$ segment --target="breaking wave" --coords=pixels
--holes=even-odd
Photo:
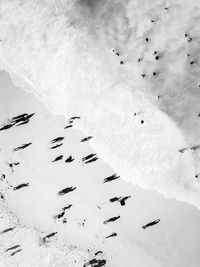
[[[154,2],[134,0],[123,1],[119,0],[32,0],[6,0],[0,2],[0,68],[9,72],[16,84],[33,93],[46,105],[51,112],[68,116],[82,116],[77,126],[82,131],[96,137],[90,142],[101,157],[112,167],[128,182],[138,185],[146,189],[154,189],[168,197],[173,197],[192,204],[200,208],[200,188],[195,177],[199,167],[199,162],[194,151],[188,148],[200,141],[200,123],[197,116],[200,97],[198,82],[199,65],[197,60],[199,39],[198,33],[198,14],[200,14],[200,4],[196,1],[183,1],[175,0],[167,2],[160,0]],[[187,148],[183,153],[179,152],[181,148]]]

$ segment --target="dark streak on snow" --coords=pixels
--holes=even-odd
[[[69,120],[69,123],[74,123],[72,122],[76,119],[80,119],[80,117],[78,116],[73,116],[75,117],[71,117]]]
[[[187,35],[189,34],[185,34],[185,37],[189,43],[190,42],[192,41],[192,38]]]
[[[95,254],[96,257],[98,254],[102,254],[104,252],[100,251],[97,251]]]
[[[26,124],[30,121],[28,120],[25,121],[17,125],[18,126]]]
[[[2,174],[0,178],[1,181],[2,179],[2,182],[5,178],[6,177],[5,174]]]
[[[9,122],[3,125],[0,129],[0,131],[8,129],[14,126],[14,125],[18,126],[28,123],[30,118],[36,113],[29,114],[25,113],[23,114],[22,114],[18,116],[14,117],[10,120],[9,121]]]
[[[63,129],[71,128],[72,126],[73,125],[68,125]]]
[[[48,239],[56,235],[58,233],[56,232],[52,232],[52,233],[42,238],[42,240],[45,244],[46,241],[48,241]]]
[[[54,149],[60,147],[62,144],[63,146],[63,143],[59,143],[61,144],[58,144],[50,148],[50,149]]]
[[[10,256],[13,256],[18,253],[22,251],[22,249],[20,249],[10,254]]]
[[[177,150],[181,153],[183,153],[187,150],[189,149],[187,148],[184,148]]]
[[[190,148],[190,149],[195,151],[196,150],[200,148],[200,144],[198,145],[196,145]]]
[[[115,202],[120,200],[120,197],[114,197],[108,200],[111,202]]]
[[[73,191],[77,188],[75,187],[68,187],[64,189],[59,191],[58,194],[59,195],[63,195]]]
[[[12,172],[14,172],[14,168],[12,167],[19,165],[21,163],[19,162],[15,162],[13,163],[8,163],[9,167],[11,168]]]
[[[13,246],[5,250],[7,253],[9,251],[20,247],[20,245],[16,245],[14,246]]]
[[[72,206],[72,204],[69,204],[69,205],[63,208],[62,207],[62,212],[58,214],[55,216],[54,215],[54,219],[58,219],[62,218],[65,214],[66,210],[70,209]]]
[[[93,259],[83,265],[83,267],[89,266],[94,267],[98,267],[105,266],[106,262],[107,261],[103,259],[101,260]]]
[[[6,124],[8,125],[4,125],[4,126],[0,128],[0,131],[5,130],[10,128],[15,124]]]
[[[10,227],[12,228],[8,228],[0,232],[0,236],[1,235],[8,232],[12,231],[16,228],[14,227]]]
[[[180,153],[183,153],[188,150],[192,150],[195,151],[200,148],[200,143],[199,145],[195,145],[189,148],[182,148],[178,150]]]
[[[21,184],[15,187],[13,187],[13,190],[18,190],[24,187],[28,187],[29,185],[29,183],[25,183]]]
[[[13,151],[17,151],[21,149],[21,150],[31,145],[32,143],[31,142],[29,143],[23,144],[20,146],[14,149],[13,150]]]
[[[122,216],[115,216],[117,217],[113,217],[103,222],[105,224],[116,221],[117,220]]]
[[[52,143],[54,143],[62,141],[64,138],[65,137],[56,137],[58,138],[54,138],[51,142]]]
[[[121,206],[125,206],[125,201],[131,197],[132,196],[126,196],[124,197],[115,197],[108,200],[111,202],[117,202],[115,201],[120,202]]]
[[[125,206],[125,201],[130,198],[132,197],[130,196],[126,196],[122,198],[121,198],[120,202],[121,206]]]
[[[109,182],[115,180],[119,178],[121,176],[117,176],[117,174],[114,174],[110,176],[106,178],[105,178],[103,183]]]
[[[15,120],[15,124],[18,124],[16,126],[18,126],[23,125],[28,123],[30,119],[35,113],[32,113],[32,114],[24,116],[25,117]],[[19,124],[16,123],[21,122]]]
[[[93,138],[93,136],[87,136],[89,137],[82,138],[80,142],[84,142],[89,140]]]
[[[99,157],[95,157],[93,158],[90,160],[89,160],[86,162],[84,163],[87,164],[93,162],[95,162],[98,158]]]
[[[106,237],[106,239],[113,237],[116,237],[117,235],[117,233],[112,233],[112,234]]]
[[[63,155],[61,155],[57,157],[51,162],[55,162],[61,160],[63,157]]]
[[[92,153],[87,156],[82,158],[82,161],[86,164],[93,162],[97,160],[98,160],[97,154],[93,153]]]
[[[144,229],[148,228],[149,227],[159,223],[160,221],[160,219],[158,219],[156,220],[151,222],[141,227]]]
[[[24,113],[22,114],[14,117],[11,119],[16,120],[21,119],[27,117],[29,115],[26,113]]]
[[[6,200],[5,199],[2,193],[0,191],[0,197],[2,200]]]
[[[74,158],[70,155],[65,161],[66,163],[70,163],[70,162],[74,161]]]

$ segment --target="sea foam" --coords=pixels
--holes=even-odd
[[[68,116],[81,116],[81,120],[77,127],[84,132],[95,136],[91,143],[101,157],[111,165],[121,177],[132,184],[136,184],[146,189],[154,189],[168,197],[173,197],[192,204],[200,208],[200,188],[195,177],[199,167],[199,162],[193,151],[187,149],[183,154],[179,150],[196,144],[200,138],[200,123],[198,119],[198,103],[200,99],[198,84],[199,65],[197,56],[200,39],[198,33],[198,14],[200,14],[200,3],[196,1],[183,1],[175,0],[166,2],[160,0],[152,2],[135,0],[123,1],[117,0],[97,1],[85,0],[80,1],[62,0],[58,1],[0,0],[0,68],[9,72],[16,84],[29,91],[33,92],[48,108],[51,112]],[[155,55],[159,55],[159,60],[155,60]]]

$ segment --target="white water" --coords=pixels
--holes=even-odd
[[[51,112],[68,116],[80,115],[82,119],[78,127],[83,131],[95,136],[95,141],[90,142],[98,153],[105,160],[126,180],[147,189],[155,189],[169,197],[174,197],[200,207],[200,189],[196,182],[195,175],[198,171],[198,162],[190,150],[180,154],[178,149],[197,144],[200,139],[200,124],[198,116],[198,102],[200,98],[198,83],[199,66],[197,57],[199,40],[198,33],[198,17],[200,5],[197,1],[156,1],[152,2],[148,1],[111,1],[72,1],[68,0],[58,1],[49,0],[43,1],[6,1],[0,0],[0,65],[2,69],[10,72],[15,82],[35,93]],[[193,37],[192,42],[188,42],[184,36],[185,32]],[[159,52],[160,60],[156,61],[153,55],[154,50]],[[190,65],[188,61],[187,52],[195,62],[194,66]],[[111,51],[114,47],[120,54],[120,58]],[[142,62],[137,63],[138,57],[143,57]],[[146,77],[142,78],[140,73],[145,73]],[[155,70],[157,74],[154,78],[152,74]],[[123,65],[118,64],[120,60],[124,61]],[[148,35],[149,41],[145,41]],[[159,100],[158,95],[163,96]]]

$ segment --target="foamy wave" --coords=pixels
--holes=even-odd
[[[200,190],[195,178],[195,159],[190,149],[183,153],[178,150],[200,139],[198,131],[200,127],[192,118],[192,114],[197,111],[197,104],[200,98],[199,90],[190,88],[191,84],[196,86],[199,69],[198,63],[191,71],[186,54],[189,50],[194,58],[198,53],[197,45],[200,39],[194,37],[194,43],[188,47],[189,43],[185,40],[184,31],[191,35],[197,32],[198,27],[194,17],[199,14],[200,3],[193,1],[169,1],[167,6],[160,0],[152,4],[148,1],[142,1],[132,0],[121,3],[124,1],[82,1],[59,0],[33,1],[5,0],[0,3],[0,67],[11,74],[15,83],[35,93],[40,100],[48,107],[51,112],[69,116],[80,115],[82,119],[78,128],[96,137],[91,143],[101,156],[127,181],[147,189],[155,189],[169,197],[174,197],[200,207]],[[155,49],[160,57],[160,61],[155,61],[154,55]],[[192,125],[196,125],[196,130],[191,130]],[[161,94],[161,101],[156,97]]]

